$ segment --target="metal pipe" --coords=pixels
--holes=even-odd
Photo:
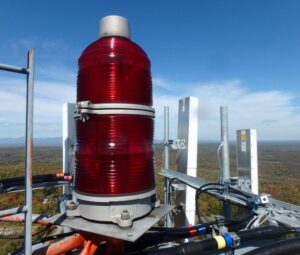
[[[229,153],[229,148],[228,129],[228,111],[227,106],[221,106],[220,109],[221,130],[221,134],[222,152],[222,158],[221,167],[222,171],[221,172],[221,183],[223,183],[230,180],[230,172]]]
[[[166,106],[164,108],[164,167],[165,169],[169,169],[169,108],[170,107]]]
[[[25,197],[25,201],[27,208],[27,212],[25,212],[25,255],[32,255],[32,164],[33,142],[33,115],[34,93],[34,54],[35,52],[33,48],[28,51],[27,68],[28,72],[27,77],[27,86],[26,109],[26,150],[25,181],[26,193]]]
[[[75,128],[74,113],[76,109],[75,104],[71,103],[64,103],[62,113],[63,111],[62,118],[63,117],[62,121],[63,127],[63,145],[62,143],[63,149],[63,170],[64,174],[67,174],[72,175],[73,173],[74,163],[73,154],[74,150]],[[64,200],[71,200],[72,198],[72,189],[70,184],[68,184],[63,186],[63,194]]]
[[[169,108],[170,107],[166,106],[164,108],[164,169],[169,169]],[[170,204],[169,197],[169,187],[170,183],[168,178],[165,177],[164,180],[164,188],[165,193],[164,198],[165,204]],[[171,219],[170,218],[168,214],[166,217],[165,224],[167,227],[170,226]]]
[[[0,212],[0,216],[5,216],[19,213],[24,211],[25,215],[25,255],[31,255],[32,249],[32,160],[33,138],[33,102],[34,94],[33,96],[34,88],[34,49],[30,49],[28,52],[27,63],[27,68],[25,68],[3,64],[0,64],[0,70],[18,73],[26,74],[27,78],[27,84],[26,107],[26,148],[25,171],[25,206],[20,208],[15,208],[7,210]]]
[[[26,212],[27,210],[27,206],[23,206],[25,207],[21,207],[13,208],[9,209],[0,211],[0,217],[4,217],[17,214]]]
[[[25,68],[14,66],[3,64],[0,63],[0,70],[12,72],[24,74],[28,74],[29,70]]]

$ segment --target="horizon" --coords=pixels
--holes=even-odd
[[[291,143],[299,143],[300,141],[300,140],[257,140],[258,143],[262,143],[267,142],[265,143],[271,142],[282,143],[286,142]],[[62,140],[62,137],[33,137],[33,141],[42,140]],[[25,142],[25,138],[24,136],[22,137],[18,137],[14,138],[10,137],[6,138],[0,138],[0,144],[2,141],[9,140],[16,140],[14,141],[20,140],[24,140]],[[222,141],[218,140],[216,140],[210,139],[212,140],[204,139],[198,139],[198,142],[206,143],[219,143]],[[164,139],[154,139],[154,143],[160,142],[160,143],[164,141]],[[229,143],[235,143],[236,141],[236,139],[230,139],[229,137]]]
[[[150,2],[134,0],[125,3],[120,0],[105,1],[91,0],[88,5],[80,1],[70,3],[60,2],[58,9],[56,2],[48,0],[41,2],[16,2],[5,0],[1,4],[0,15],[1,33],[0,62],[11,65],[24,66],[27,50],[31,47],[36,47],[35,85],[34,134],[37,138],[61,136],[62,103],[76,101],[76,86],[77,60],[84,48],[98,38],[99,21],[102,17],[113,14],[121,15],[128,19],[131,27],[132,40],[142,47],[148,55],[152,63],[153,96],[156,112],[155,139],[163,139],[163,106],[168,105],[170,109],[170,126],[175,128],[171,129],[170,136],[176,138],[177,124],[178,100],[191,95],[199,98],[199,127],[198,131],[200,140],[218,141],[220,135],[219,124],[219,106],[228,105],[230,137],[234,137],[237,129],[253,128],[257,130],[258,140],[267,141],[300,140],[299,126],[300,122],[300,36],[298,29],[300,22],[300,1],[283,2],[279,0],[248,0],[241,2],[237,0],[222,2],[216,0],[194,1],[187,3],[155,0]],[[0,138],[16,138],[25,134],[25,78],[17,75],[0,72],[0,105],[2,109],[0,116]]]

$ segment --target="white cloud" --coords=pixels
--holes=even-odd
[[[219,107],[223,105],[227,105],[229,110],[229,117],[230,139],[235,140],[235,130],[245,128],[257,128],[259,139],[264,140],[300,140],[299,126],[300,122],[300,115],[296,107],[291,101],[296,97],[289,92],[272,90],[268,91],[251,91],[239,80],[235,80],[219,82],[215,82],[184,84],[173,83],[162,79],[154,79],[154,86],[156,86],[155,81],[159,81],[154,98],[155,106],[159,113],[156,123],[156,130],[157,138],[161,138],[163,133],[162,109],[164,105],[169,105],[172,113],[171,118],[177,114],[178,108],[178,99],[188,96],[194,96],[199,98],[199,138],[202,140],[218,140],[220,135],[219,112]],[[171,132],[173,137],[176,137],[176,129],[177,125],[176,121],[172,120],[172,128]],[[164,88],[172,89],[168,95]],[[175,91],[178,96],[174,96]]]
[[[163,106],[170,106],[170,117],[171,137],[176,139],[177,126],[178,99],[192,95],[199,98],[199,139],[204,140],[218,140],[220,135],[219,124],[219,107],[226,104],[229,109],[229,118],[230,138],[235,140],[235,130],[243,128],[257,128],[260,140],[283,140],[287,139],[300,140],[299,126],[300,122],[300,115],[292,101],[295,97],[291,93],[284,91],[251,91],[239,80],[233,80],[220,82],[176,83],[160,78],[154,78],[154,106],[156,110],[156,125],[155,136],[157,140],[163,138]],[[54,137],[61,136],[61,111],[63,102],[75,102],[76,90],[76,73],[64,68],[54,68],[49,67],[40,72],[40,77],[35,82],[35,92],[34,125],[35,137]],[[24,135],[25,111],[25,79],[15,79],[5,77],[0,79],[0,137],[19,137]]]
[[[36,47],[35,66],[35,90],[34,113],[34,137],[46,137],[61,136],[61,114],[62,104],[67,101],[71,102],[75,102],[76,84],[76,70],[69,69],[69,65],[64,64],[72,59],[71,63],[76,63],[73,56],[78,56],[79,53],[74,54],[75,49],[66,43],[63,39],[57,38],[43,38],[37,37],[16,38],[3,42],[0,47],[0,52],[4,57],[3,61],[9,63],[21,66],[25,64],[27,50],[32,47]],[[25,76],[18,76],[4,72],[0,77],[0,137],[17,137],[24,136],[25,132],[26,82]]]
[[[59,81],[48,82],[44,81],[36,80],[35,83],[34,118],[34,137],[56,137],[61,135],[62,104],[65,102],[75,102],[76,84],[75,82],[64,83]],[[0,138],[9,137],[19,137],[24,136],[25,128],[25,106],[26,94],[25,87],[26,85],[25,80],[20,79],[2,78],[0,81],[0,105],[1,109],[0,116],[0,129],[1,131]]]
[[[47,53],[47,52],[52,54],[55,52],[59,53],[63,52],[64,54],[68,53],[71,49],[67,43],[62,39],[58,38],[47,38],[36,36],[31,36],[33,37],[15,38],[11,39],[3,42],[0,47],[1,50],[8,50],[13,54],[23,54],[30,48],[35,47],[33,48],[38,48],[40,54],[41,53]]]

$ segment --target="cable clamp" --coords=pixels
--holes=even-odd
[[[216,219],[216,223],[214,224],[212,234],[213,232],[213,236],[217,235],[218,232],[218,235],[222,235],[228,232],[228,228],[225,226],[225,222],[226,220],[224,216],[217,216]]]
[[[216,216],[216,220],[217,222],[216,223],[217,227],[221,227],[225,226],[225,224],[226,218],[223,216]]]
[[[175,140],[169,140],[169,144],[170,144],[172,149],[175,150],[179,150],[179,151],[187,149],[186,148],[186,141],[187,143],[186,139],[177,139]]]
[[[232,239],[233,242],[232,243],[231,247],[234,248],[238,247],[240,244],[240,237],[234,232],[230,232],[228,233]]]

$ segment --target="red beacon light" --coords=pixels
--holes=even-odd
[[[114,222],[123,227],[130,227],[134,219],[143,217],[150,213],[154,207],[156,200],[154,169],[153,134],[154,126],[154,111],[152,107],[152,86],[150,66],[150,62],[145,52],[136,44],[130,40],[129,25],[127,19],[119,16],[107,16],[100,21],[100,38],[88,46],[82,53],[78,62],[79,66],[77,85],[76,149],[75,154],[75,195],[79,204],[78,208],[81,216],[86,219],[104,222]]]

